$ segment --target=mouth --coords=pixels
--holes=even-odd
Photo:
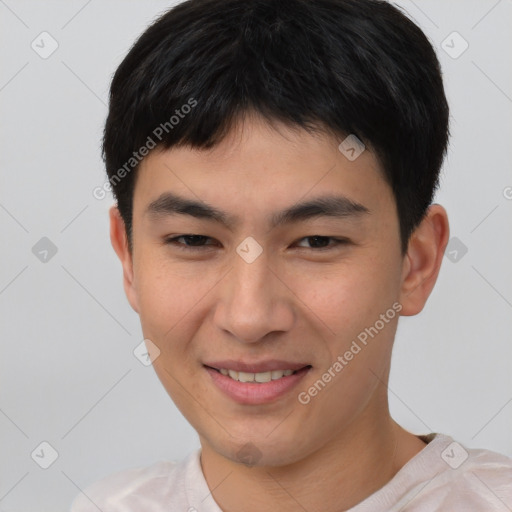
[[[265,365],[264,371],[243,371],[253,369],[262,370],[262,365],[250,367],[239,363],[231,364],[215,364],[215,366],[203,365],[216,387],[235,402],[245,405],[259,405],[274,402],[290,392],[304,377],[312,369],[312,365],[283,364],[279,362],[273,362]]]
[[[216,371],[224,376],[228,377],[235,381],[247,383],[249,382],[262,383],[266,383],[286,377],[297,373],[307,368],[307,369],[311,368],[311,365],[307,365],[297,370],[287,369],[270,370],[262,372],[250,372],[240,371],[224,368],[216,368],[205,365],[206,367]]]

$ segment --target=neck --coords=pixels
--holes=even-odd
[[[337,512],[350,509],[389,482],[402,466],[425,446],[424,442],[395,423],[390,416],[386,406],[386,414],[372,414],[369,407],[354,422],[315,451],[296,462],[284,466],[248,467],[224,457],[213,450],[206,440],[201,437],[201,462],[204,475],[215,500],[224,512],[253,512],[264,510],[298,511],[302,509],[311,512]]]

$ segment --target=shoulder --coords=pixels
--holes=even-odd
[[[484,510],[491,512],[512,509],[512,458],[490,450],[469,448],[447,436],[438,433],[436,437],[437,453],[442,462],[438,464],[432,479],[428,482],[416,501],[418,506],[424,501],[430,508],[435,502],[437,510],[464,510],[468,512]],[[424,510],[420,506],[417,510]],[[414,507],[409,510],[416,510]]]
[[[184,483],[198,456],[197,452],[193,452],[187,458],[180,462],[172,461],[161,461],[149,466],[131,468],[114,473],[93,483],[81,491],[71,504],[71,512],[97,512],[99,508],[103,512],[118,512],[130,510],[143,510],[147,507],[165,503],[177,506],[185,506],[187,501]]]
[[[466,501],[470,504],[479,504],[486,510],[503,510],[505,503],[508,508],[512,507],[512,458],[486,449],[467,449],[455,441],[453,447],[459,447],[467,453],[462,456],[467,458],[457,467],[449,467],[441,480],[446,482],[445,485],[453,486],[455,493],[447,493],[445,499],[446,505],[461,505]],[[451,450],[444,456],[451,455]]]

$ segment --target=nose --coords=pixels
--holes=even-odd
[[[236,254],[233,259],[233,266],[223,279],[216,291],[218,295],[216,299],[217,304],[214,317],[216,327],[230,333],[237,340],[243,343],[256,343],[272,332],[281,332],[290,330],[295,320],[295,315],[293,305],[293,294],[287,286],[285,277],[275,268],[271,268],[267,255],[264,251],[257,259],[249,263]]]

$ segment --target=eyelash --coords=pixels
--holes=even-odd
[[[178,239],[183,238],[197,237],[208,240],[212,240],[212,238],[203,235],[189,234],[185,234],[165,239],[164,243],[170,245],[172,244],[180,250],[189,251],[198,251],[202,250],[206,247],[209,245],[193,246],[189,246],[183,243],[177,242]],[[318,248],[310,248],[315,252],[327,251],[332,250],[337,247],[341,245],[346,245],[349,243],[349,239],[338,238],[326,236],[318,235],[310,235],[312,236],[302,237],[299,241],[316,238],[332,240],[335,243],[330,246]]]

